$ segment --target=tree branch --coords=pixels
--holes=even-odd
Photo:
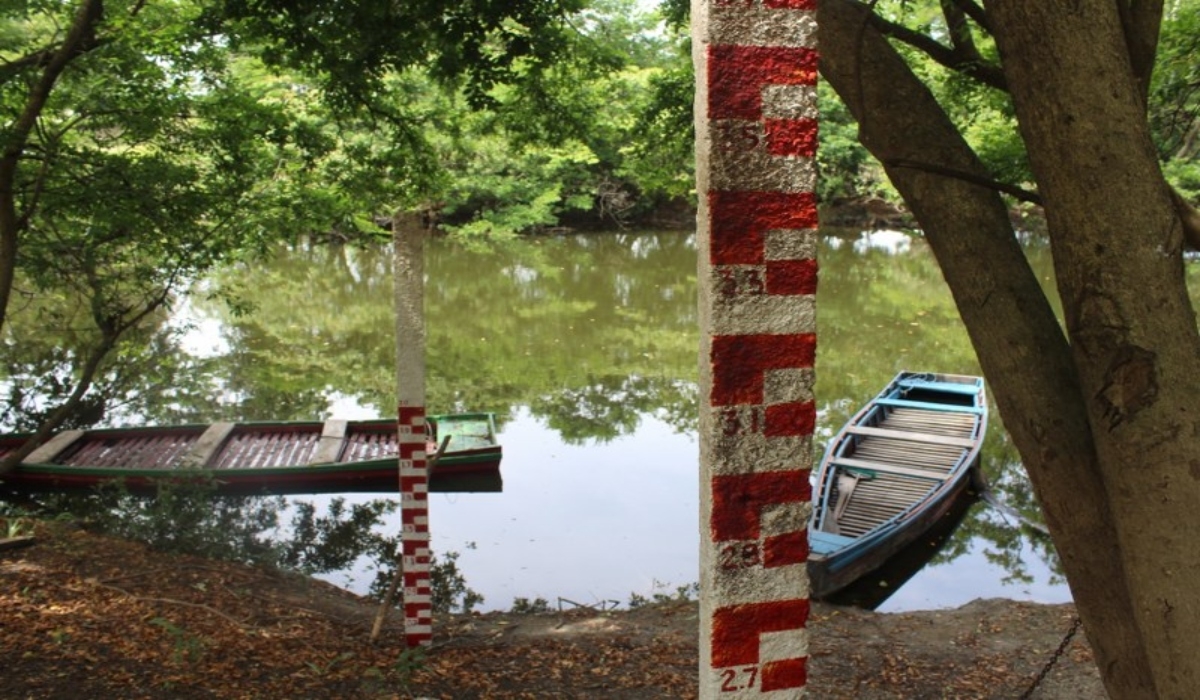
[[[1122,24],[1134,79],[1137,83],[1144,105],[1148,105],[1148,96],[1151,75],[1153,71],[1163,14],[1163,0],[1121,0],[1116,3]]]
[[[872,26],[882,34],[902,42],[920,51],[936,62],[950,69],[973,78],[989,86],[1002,91],[1007,91],[1007,84],[1002,71],[998,66],[986,63],[977,53],[972,57],[963,55],[959,52],[938,42],[926,35],[885,19],[871,11],[866,18]]]
[[[1020,187],[969,172],[938,165],[907,159],[890,159],[881,161],[885,166],[920,170],[953,178],[968,182],[1009,195],[1020,201],[1038,205],[1042,204],[1040,195]]]
[[[1185,246],[1193,250],[1200,250],[1200,212],[1187,201],[1175,188],[1171,187],[1171,193],[1174,203],[1182,224]]]
[[[979,53],[974,41],[967,16],[962,9],[951,0],[941,0],[941,6],[954,51],[963,61],[978,63],[983,63],[983,58]]]
[[[948,0],[953,4],[986,32],[991,33],[991,28],[984,8],[980,6],[971,0]]]

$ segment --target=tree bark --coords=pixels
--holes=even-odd
[[[1128,45],[1125,28],[1142,22],[1121,12],[1121,2],[1078,0],[1069,11],[1059,4],[996,0],[987,5],[1031,165],[1043,197],[1068,335],[1117,532],[1115,553],[1122,561],[1134,616],[1153,675],[1144,697],[1193,697],[1200,689],[1200,600],[1200,557],[1194,524],[1200,501],[1200,384],[1196,369],[1200,351],[1195,312],[1188,297],[1182,258],[1183,226],[1169,187],[1162,177],[1146,121],[1140,81],[1140,48]],[[1131,3],[1129,12],[1153,12],[1153,3]]]
[[[822,53],[821,71],[860,123],[860,140],[882,163],[919,222],[950,287],[1010,435],[1021,454],[1041,504],[1108,689],[1114,697],[1144,697],[1151,670],[1139,626],[1134,623],[1134,600],[1123,582],[1125,561],[1095,543],[1117,541],[1117,529],[1104,483],[1072,350],[1019,247],[999,193],[980,185],[989,175],[929,91],[870,23],[868,6],[852,0],[823,0],[818,6]]]

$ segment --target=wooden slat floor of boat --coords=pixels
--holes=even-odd
[[[198,435],[194,433],[168,433],[137,436],[108,437],[104,436],[84,437],[54,461],[67,466],[112,468],[165,469],[170,468],[180,456],[186,453]]]
[[[341,457],[341,462],[351,462],[390,458],[399,455],[397,430],[390,430],[385,432],[365,431],[351,431],[347,437],[347,442]]]
[[[313,432],[299,432],[291,430],[267,430],[259,429],[252,432],[236,432],[229,438],[220,452],[215,458],[213,466],[218,469],[227,468],[262,468],[296,466],[310,463],[319,442],[320,434]]]
[[[880,454],[917,455],[924,459],[938,461],[953,460],[962,455],[965,448],[936,445],[925,443],[914,443],[888,438],[870,438],[868,439],[859,439],[856,444],[856,450],[870,450]]]
[[[877,525],[894,517],[925,497],[937,482],[907,478],[900,476],[882,474],[873,479],[859,481],[842,516],[838,521],[840,534],[851,537],[861,536]],[[830,502],[836,503],[836,492]]]
[[[910,416],[890,416],[880,425],[882,427],[913,432],[918,432],[955,437],[971,437],[971,431],[976,423],[972,422],[946,422]]]
[[[877,427],[887,429],[896,429],[923,432],[940,435],[968,438],[972,437],[974,428],[978,422],[978,417],[973,415],[931,411],[908,408],[894,408],[886,413],[884,418]]]

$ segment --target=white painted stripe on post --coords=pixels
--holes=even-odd
[[[814,400],[813,385],[815,381],[815,374],[812,368],[787,368],[778,370],[765,370],[764,375],[764,403],[768,405],[774,404],[803,402]]]
[[[815,299],[813,295],[762,295],[723,298],[715,301],[714,306],[718,311],[712,320],[711,331],[714,335],[749,335],[766,334],[789,335],[815,332],[816,324]]]
[[[816,104],[816,87],[811,85],[767,84],[761,88],[761,96],[763,108],[763,116],[768,119],[817,119],[818,111]]]
[[[769,261],[816,259],[817,255],[818,243],[817,231],[812,229],[775,229],[766,231],[765,238],[765,259]]]
[[[759,1],[752,4],[735,2],[724,5],[716,4],[711,8],[710,21],[710,34],[721,38],[722,43],[744,46],[760,46],[806,48],[816,46],[816,17],[813,11],[766,8]]]

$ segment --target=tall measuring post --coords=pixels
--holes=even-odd
[[[815,156],[817,129],[815,85],[817,70],[815,0],[692,0],[693,41],[697,83],[696,101],[701,361],[700,457],[701,461],[701,583],[700,698],[798,698],[806,693],[808,646],[807,524],[811,510],[812,435],[815,423],[814,385],[816,260]]]
[[[404,630],[407,647],[428,645],[432,639],[432,597],[430,571],[430,538],[428,514],[428,471],[425,428],[425,365],[424,278],[423,251],[426,232],[422,217],[414,212],[400,212],[393,217],[394,257],[394,283],[396,326],[396,371],[398,412],[399,475],[402,525],[401,542],[402,549]]]

